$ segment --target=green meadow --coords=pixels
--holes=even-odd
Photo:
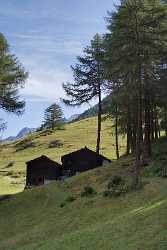
[[[121,176],[129,186],[132,182],[134,158],[131,156],[122,156],[119,160],[115,160],[108,166],[91,170],[70,178],[65,181],[55,181],[50,184],[23,191],[25,178],[25,162],[42,154],[46,154],[53,159],[60,162],[60,156],[65,153],[75,150],[86,145],[94,150],[95,144],[95,136],[96,118],[91,118],[82,121],[66,125],[64,129],[52,132],[48,131],[42,134],[40,132],[32,134],[21,141],[7,144],[1,146],[1,168],[0,185],[1,199],[3,194],[8,194],[8,196],[0,200],[0,250],[167,250],[167,223],[166,219],[167,211],[167,179],[161,176],[161,171],[167,164],[167,139],[162,137],[153,147],[153,159],[150,165],[142,169],[141,173],[143,182],[142,188],[136,191],[132,190],[117,197],[109,197],[104,195],[108,184],[112,177],[117,176]],[[114,142],[114,138],[112,134],[112,124],[110,120],[103,122],[102,139],[102,153],[106,156],[115,159]],[[84,188],[88,186],[92,187],[95,192],[91,195],[87,196],[82,195]],[[125,139],[121,138],[120,148],[122,155],[125,150]]]
[[[119,175],[131,182],[131,168],[133,159],[124,157],[118,161],[113,162],[111,166],[92,170],[71,178],[64,182],[55,182],[43,187],[39,187],[16,194],[1,202],[0,209],[0,226],[0,249],[7,250],[77,250],[81,249],[90,250],[167,250],[167,230],[166,226],[167,198],[167,183],[166,179],[159,177],[151,177],[151,173],[145,173],[143,179],[144,185],[142,189],[137,191],[133,191],[119,197],[115,198],[104,197],[103,193],[110,178],[115,175]],[[91,185],[97,193],[92,196],[88,197],[81,197],[81,192],[86,185]]]
[[[57,162],[61,163],[61,156],[65,154],[79,149],[85,146],[89,147],[90,149],[95,150],[96,140],[96,131],[97,121],[96,117],[86,119],[73,123],[65,125],[62,129],[53,131],[39,132],[34,133],[31,135],[20,141],[1,145],[0,150],[0,195],[4,194],[8,194],[18,192],[23,189],[24,186],[26,162],[42,155],[46,155]],[[113,129],[111,120],[107,120],[102,122],[102,126],[101,153],[110,158],[111,159],[115,159],[115,139],[113,133]],[[124,137],[120,137],[120,152],[123,153],[125,152],[125,141]]]

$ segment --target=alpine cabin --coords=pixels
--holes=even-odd
[[[62,171],[62,166],[58,163],[50,159],[44,155],[42,155],[42,156],[27,162],[26,165],[27,165],[26,178],[26,188],[33,186],[37,186],[46,184],[54,180],[56,180],[60,179]]]
[[[107,164],[111,163],[111,160],[101,155],[99,155],[95,152],[86,147],[81,149],[65,155],[61,158],[62,163],[63,175],[67,177],[72,176],[91,169],[106,165]]]

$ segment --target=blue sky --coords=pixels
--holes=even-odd
[[[84,46],[89,44],[91,38],[98,32],[103,34],[106,30],[106,26],[104,18],[107,14],[107,10],[112,10],[117,1],[105,0],[42,0],[0,0],[1,7],[0,10],[0,30],[5,36],[10,44],[11,52],[17,55],[17,56],[29,73],[29,77],[24,89],[20,90],[20,95],[26,100],[26,109],[24,115],[20,117],[2,112],[0,112],[0,117],[6,119],[8,123],[8,127],[3,136],[14,135],[23,127],[38,127],[42,122],[44,109],[52,103],[58,101],[60,97],[64,97],[65,94],[62,88],[62,82],[72,81],[72,74],[70,69],[70,65],[75,63],[77,54],[79,56]],[[89,106],[83,106],[79,108],[69,108],[62,106],[65,116],[68,117],[76,113],[80,113],[85,109]]]

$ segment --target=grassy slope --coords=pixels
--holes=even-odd
[[[96,142],[96,127],[97,123],[96,118],[90,118],[75,123],[67,124],[64,130],[58,130],[54,132],[49,135],[42,135],[39,133],[35,133],[28,137],[33,143],[35,147],[30,147],[26,149],[17,151],[17,147],[15,142],[0,147],[0,195],[10,193],[14,193],[19,191],[23,189],[24,185],[25,162],[32,159],[44,154],[56,161],[61,162],[61,156],[65,154],[73,151],[85,146],[85,145],[94,150]],[[103,122],[102,127],[102,139],[101,143],[102,147],[101,153],[108,157],[112,159],[115,158],[114,137],[112,134],[112,124],[110,120]],[[123,153],[125,149],[124,145],[124,141],[121,137],[120,142],[120,151]],[[50,143],[56,140],[58,141],[57,147],[53,148],[49,148]],[[5,167],[11,162],[13,162],[13,166]],[[21,171],[21,173],[17,175],[17,171]],[[8,175],[8,173],[13,173],[12,175]]]
[[[167,250],[167,223],[166,219],[167,211],[167,179],[154,176],[161,167],[167,165],[167,140],[162,138],[157,145],[154,146],[154,154],[153,161],[150,168],[146,168],[143,173],[145,184],[144,189],[139,191],[130,193],[118,198],[109,198],[103,197],[103,193],[109,180],[112,175],[121,175],[125,177],[129,183],[131,179],[133,159],[129,158],[122,158],[118,161],[113,162],[111,166],[92,170],[71,178],[63,183],[59,182],[55,182],[46,186],[25,191],[11,196],[8,200],[0,201],[0,250],[81,250]],[[95,124],[95,119],[88,119],[81,122],[68,125],[65,131],[58,131],[48,136],[39,136],[36,140],[33,134],[33,139],[37,147],[24,150],[16,153],[15,150],[15,144],[11,144],[3,148],[1,162],[2,170],[4,170],[4,165],[14,160],[15,164],[8,169],[16,171],[23,168],[24,161],[43,153],[47,154],[53,158],[58,160],[62,152],[66,152],[86,144],[93,148],[95,142],[92,135]],[[109,122],[103,123],[103,145],[106,155],[110,156],[110,147],[107,152],[107,149],[110,145],[112,137],[109,133]],[[4,193],[20,191],[21,185],[11,185],[11,176],[1,176],[1,184],[10,183],[7,191],[3,186]],[[96,190],[98,194],[91,198],[81,198],[80,193],[86,185],[92,185]],[[47,146],[52,140],[63,138],[63,147],[55,149],[48,149]],[[61,208],[60,205],[65,199],[72,195],[77,199],[73,202],[67,204]],[[88,127],[92,131],[86,139],[84,133]],[[12,178],[12,180],[16,180],[21,178]],[[74,134],[77,135],[74,139]]]
[[[79,250],[79,249],[92,250],[167,250],[167,223],[166,219],[167,211],[167,180],[159,177],[148,177],[152,171],[146,171],[145,184],[144,189],[139,191],[130,193],[118,198],[105,198],[102,194],[111,175],[120,175],[125,176],[129,182],[131,175],[132,158],[123,158],[118,161],[116,161],[109,167],[101,168],[89,171],[69,179],[65,183],[55,182],[44,187],[40,187],[32,190],[28,190],[13,196],[8,200],[1,202],[0,207],[0,218],[0,249],[7,250],[30,250],[34,249],[38,250]],[[81,198],[80,193],[85,185],[92,185],[96,190],[98,194],[91,198]],[[77,198],[73,203],[67,203],[65,207],[61,208],[60,205],[70,194]],[[156,159],[152,164],[160,164],[160,160]],[[164,143],[160,148],[164,150]],[[159,152],[156,147],[156,154]],[[166,155],[166,150],[163,154]]]

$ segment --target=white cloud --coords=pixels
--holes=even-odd
[[[60,97],[64,97],[65,95],[64,91],[62,87],[62,83],[67,79],[71,79],[71,77],[68,73],[62,72],[57,72],[50,70],[51,71],[43,72],[38,72],[38,74],[33,73],[32,77],[31,75],[27,82],[24,89],[21,90],[21,94],[27,98],[32,100],[33,101],[39,101],[43,100],[47,101],[56,101],[60,99]]]
[[[55,39],[47,35],[40,35],[27,33],[21,34],[13,34],[16,39],[17,45],[19,48],[19,58],[25,67],[29,72],[29,78],[25,87],[21,92],[21,94],[30,99],[34,101],[46,100],[52,101],[57,100],[61,97],[64,97],[64,92],[62,88],[62,82],[68,81],[72,80],[72,73],[70,68],[70,64],[66,60],[70,55],[72,59],[73,58],[80,54],[82,47],[80,42],[71,40]]]
[[[73,55],[75,56],[81,53],[83,47],[81,42],[76,40],[73,40],[69,38],[63,38],[60,36],[56,38],[53,37],[48,35],[49,36],[45,36],[34,34],[14,34],[14,36],[17,40],[17,45],[20,49],[31,50],[35,51],[35,53],[53,53],[56,55]]]

